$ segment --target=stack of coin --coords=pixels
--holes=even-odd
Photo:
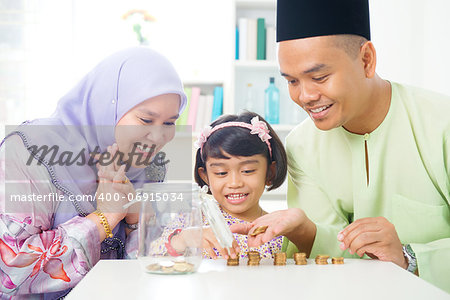
[[[254,232],[249,235],[251,236],[255,236],[259,234],[263,233],[267,230],[268,226],[259,226],[261,227],[258,227],[253,231]]]
[[[328,255],[317,255],[315,259],[316,264],[320,265],[324,265],[328,264],[328,261],[327,261],[329,257]]]
[[[342,257],[332,257],[332,264],[344,264],[344,258]]]
[[[286,259],[287,257],[285,252],[278,252],[280,253],[275,253],[274,258],[274,265],[286,265]]]
[[[239,256],[235,257],[237,258],[233,258],[229,257],[227,261],[227,265],[230,266],[238,266],[239,264]]]
[[[306,253],[294,253],[294,260],[296,265],[305,265],[307,264]]]
[[[248,265],[253,266],[259,265],[260,263],[260,255],[258,251],[248,251]]]

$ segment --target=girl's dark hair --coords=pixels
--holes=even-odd
[[[250,134],[250,130],[242,127],[232,126],[223,128],[211,134],[203,146],[202,155],[199,148],[197,151],[194,173],[195,180],[201,187],[207,184],[200,177],[198,170],[201,166],[206,172],[206,161],[208,157],[230,159],[225,153],[234,156],[250,156],[259,154],[263,154],[267,158],[268,166],[268,175],[270,171],[269,166],[274,160],[276,163],[276,169],[275,174],[270,174],[270,178],[271,184],[268,190],[272,190],[282,185],[286,177],[287,169],[287,162],[286,153],[283,145],[279,138],[271,126],[260,116],[253,112],[245,111],[238,115],[223,115],[211,124],[212,128],[220,124],[228,122],[242,122],[251,124],[251,119],[257,116],[259,120],[263,121],[267,124],[271,138],[269,141],[272,149],[272,156],[271,158],[267,144],[261,140],[257,134]]]

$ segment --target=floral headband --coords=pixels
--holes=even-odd
[[[249,129],[251,134],[257,134],[261,140],[267,144],[269,151],[270,157],[272,157],[272,151],[271,146],[269,141],[272,137],[269,134],[269,130],[265,122],[259,120],[258,116],[251,119],[251,124],[243,122],[229,122],[223,123],[218,125],[213,128],[210,126],[204,128],[195,144],[196,148],[200,148],[200,154],[202,154],[202,149],[208,138],[211,134],[223,128],[230,127],[241,127]]]

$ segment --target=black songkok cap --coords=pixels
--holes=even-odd
[[[370,41],[369,5],[367,0],[277,0],[277,42],[289,40],[328,35],[345,34],[353,34],[365,37]]]

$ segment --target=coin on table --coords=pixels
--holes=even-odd
[[[237,258],[228,258],[227,261],[227,265],[230,266],[235,266],[239,265],[239,257],[235,257]]]
[[[342,257],[332,257],[332,264],[344,264],[344,258]]]
[[[160,265],[155,263],[156,264],[151,264],[146,267],[147,270],[150,271],[160,271],[160,267],[161,269]]]
[[[287,257],[286,252],[279,252],[274,254],[275,259],[281,259],[286,260]]]
[[[320,254],[316,256],[315,260],[316,264],[320,265],[324,265],[328,264],[328,260],[329,256],[327,255],[322,255]]]
[[[169,267],[163,267],[165,266],[161,267],[161,271],[164,273],[173,273],[174,271],[174,270],[173,266]]]
[[[294,260],[296,265],[305,265],[307,264],[306,253],[294,253]]]
[[[162,267],[172,267],[175,263],[173,261],[169,260],[162,260],[164,261],[159,261],[159,265]]]
[[[274,265],[286,265],[286,259],[287,257],[286,252],[279,252],[274,254]]]
[[[249,260],[260,260],[260,253],[257,251],[249,251],[247,254]]]
[[[304,253],[296,252],[298,253],[294,253],[294,259],[306,259],[306,253]]]
[[[173,270],[177,272],[191,272],[193,269],[193,265],[189,263],[183,262],[176,262],[173,267]]]
[[[250,235],[251,236],[255,236],[259,234],[263,233],[267,230],[268,226],[260,226],[256,228]]]

